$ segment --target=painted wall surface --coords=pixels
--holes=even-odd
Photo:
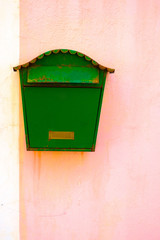
[[[75,49],[88,55],[103,65],[117,69],[115,74],[109,76],[105,89],[97,141],[96,151],[92,153],[74,152],[27,152],[25,148],[24,131],[22,113],[22,107],[20,113],[20,175],[20,228],[21,240],[130,240],[160,240],[160,234],[160,125],[160,13],[160,0],[128,0],[124,1],[102,0],[97,1],[71,0],[59,0],[55,1],[49,0],[20,0],[20,62],[23,63],[48,50],[59,48]]]
[[[12,1],[8,0],[1,0],[0,3],[0,77],[0,145],[0,240],[18,240],[19,236],[19,142],[19,94],[18,73],[13,73],[13,66],[18,65],[19,55],[19,1],[17,0]]]

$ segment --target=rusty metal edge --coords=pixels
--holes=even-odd
[[[39,147],[40,148],[34,147],[30,147],[29,145],[26,147],[27,151],[74,151],[78,152],[76,151],[83,152],[95,152],[95,147],[87,148],[47,148],[43,147],[45,148]]]
[[[15,71],[19,70],[23,67],[24,68],[28,67],[30,64],[34,64],[38,59],[42,59],[45,56],[47,56],[51,54],[58,54],[60,52],[64,54],[66,53],[70,53],[71,55],[76,54],[80,57],[84,57],[86,61],[91,61],[92,65],[96,67],[97,67],[102,70],[106,70],[110,73],[114,73],[115,71],[115,69],[109,68],[106,67],[96,62],[96,61],[84,54],[74,50],[64,49],[54,49],[56,50],[51,50],[44,53],[40,55],[28,62],[24,64],[13,67],[14,72]]]

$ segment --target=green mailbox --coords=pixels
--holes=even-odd
[[[14,67],[14,70],[20,70],[20,77],[22,97],[25,130],[27,150],[40,151],[95,151],[95,146],[102,101],[105,82],[107,72],[113,73],[114,69],[107,68],[102,66],[87,56],[77,51],[64,49],[57,49],[59,50],[48,51],[29,62],[25,64]]]

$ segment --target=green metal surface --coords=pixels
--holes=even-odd
[[[45,57],[45,56],[54,55],[58,55],[58,56],[62,54],[65,56],[65,55],[69,56],[67,55],[76,55],[83,59],[84,58],[88,61],[90,61],[92,65],[96,66],[97,67],[100,69],[105,70],[111,73],[114,73],[115,69],[104,67],[106,66],[103,66],[92,59],[86,55],[84,55],[84,54],[74,50],[62,49],[57,49],[49,51],[48,51],[43,54],[40,55],[28,62],[24,64],[16,66],[17,67],[13,67],[13,70],[16,71],[22,69],[20,68],[25,68],[29,66],[32,66],[33,63],[37,62],[38,59],[41,59]]]
[[[27,117],[29,132],[30,145],[34,148],[42,147],[47,148],[67,148],[71,149],[76,148],[92,148],[94,133],[94,128],[96,123],[96,119],[98,107],[100,93],[100,89],[96,89],[90,88],[87,89],[83,88],[50,88],[46,87],[42,88],[34,87],[27,87],[24,91],[25,99],[27,99],[26,104]],[[61,139],[56,140],[49,140],[48,137],[49,131],[57,131],[74,132],[74,141]]]
[[[43,66],[39,67],[32,67],[28,69],[28,77],[27,82],[30,83],[54,83],[99,83],[99,71],[97,68],[79,67],[58,66],[57,66]]]
[[[64,50],[57,50],[49,51],[39,56],[36,61],[32,60],[31,63],[21,66],[20,71],[20,75],[22,98],[25,129],[27,150],[44,151],[94,151],[95,147],[99,121],[107,68],[103,70],[98,67],[96,62],[90,58],[73,50],[62,49]]]

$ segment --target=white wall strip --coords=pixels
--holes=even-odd
[[[12,67],[19,63],[19,0],[9,1],[11,0],[0,0],[0,7],[1,5],[0,14],[0,51],[1,55],[0,60],[0,75],[1,73],[0,82],[0,239],[7,240],[15,240],[19,239],[19,142],[18,144],[19,136],[19,87],[17,73],[13,72]]]

